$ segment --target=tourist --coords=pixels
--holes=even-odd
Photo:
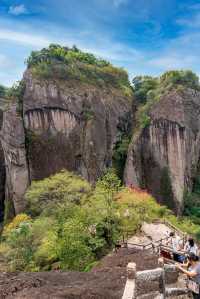
[[[178,269],[182,272],[187,275],[189,279],[188,288],[192,291],[193,297],[195,299],[200,299],[200,264],[198,256],[192,253],[190,253],[188,257],[188,263],[189,261],[188,269],[184,269],[186,265],[183,266],[179,264],[176,264],[177,269]]]
[[[189,254],[189,253],[193,253],[194,255],[198,256],[198,248],[194,241],[194,239],[190,237],[186,243],[184,247],[184,251]]]
[[[172,247],[173,257],[174,260],[178,262],[179,262],[180,253],[179,255],[178,251],[182,248],[180,248],[180,237],[173,232],[170,232],[170,238],[168,242],[167,241],[167,245]]]

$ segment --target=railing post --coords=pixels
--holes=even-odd
[[[159,267],[163,269],[162,273],[159,279],[159,286],[160,292],[163,296],[163,299],[167,298],[166,297],[165,281],[165,277],[164,264],[164,260],[163,258],[159,258],[158,261],[158,263]]]
[[[158,265],[160,268],[164,268],[164,261],[163,257],[160,257],[158,260]]]
[[[124,293],[122,299],[135,299],[136,297],[136,264],[134,263],[129,263],[127,267],[127,279],[125,288]]]

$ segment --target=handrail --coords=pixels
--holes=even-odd
[[[123,233],[123,238],[122,242],[127,244],[128,245],[130,245],[143,248],[144,250],[150,247],[149,249],[153,248],[157,248],[160,246],[160,242],[162,244],[163,241],[167,241],[170,237],[171,236],[167,236],[158,240],[150,242],[151,243],[141,244],[140,244],[132,242],[128,242],[128,238],[130,234],[131,235],[134,233],[130,230],[128,231]],[[181,235],[183,237],[179,240],[184,242],[187,234],[183,232],[179,229],[177,228],[167,220],[166,219],[162,220],[158,219],[155,219],[153,222],[153,223],[164,224],[172,229]],[[125,242],[125,233],[127,236],[127,241]],[[158,245],[155,244],[159,243],[158,244]]]
[[[161,250],[162,248],[165,249],[170,252],[174,252],[172,248],[172,247],[164,245],[160,245]],[[177,255],[178,254],[186,255],[187,253],[187,252],[180,250],[176,251]]]
[[[186,235],[188,234],[182,231],[174,225],[168,220],[165,218],[163,220],[157,219],[154,220],[153,223],[158,223],[167,225],[169,227],[180,234],[185,236]]]

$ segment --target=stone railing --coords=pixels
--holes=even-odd
[[[140,271],[136,271],[136,263],[129,263],[127,267],[127,280],[124,291],[122,299],[134,299],[138,298],[143,299],[147,298],[164,299],[168,297],[174,296],[187,295],[189,291],[185,288],[167,288],[166,285],[174,283],[178,281],[178,273],[176,270],[174,265],[169,265],[163,264],[163,260],[159,258],[159,267],[155,269],[151,270]],[[155,287],[150,293],[141,295],[138,291],[138,285],[145,288],[145,284],[155,285]]]

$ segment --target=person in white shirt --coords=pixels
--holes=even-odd
[[[180,237],[173,232],[171,232],[170,235],[171,238],[170,239],[168,242],[168,246],[169,244],[172,248],[173,254],[173,259],[178,262],[179,260],[180,253],[179,255],[178,252],[181,248],[180,247]]]
[[[196,244],[195,243],[193,238],[189,238],[184,247],[184,251],[188,253],[189,255],[189,253],[193,253],[194,255],[198,256],[198,248]]]

